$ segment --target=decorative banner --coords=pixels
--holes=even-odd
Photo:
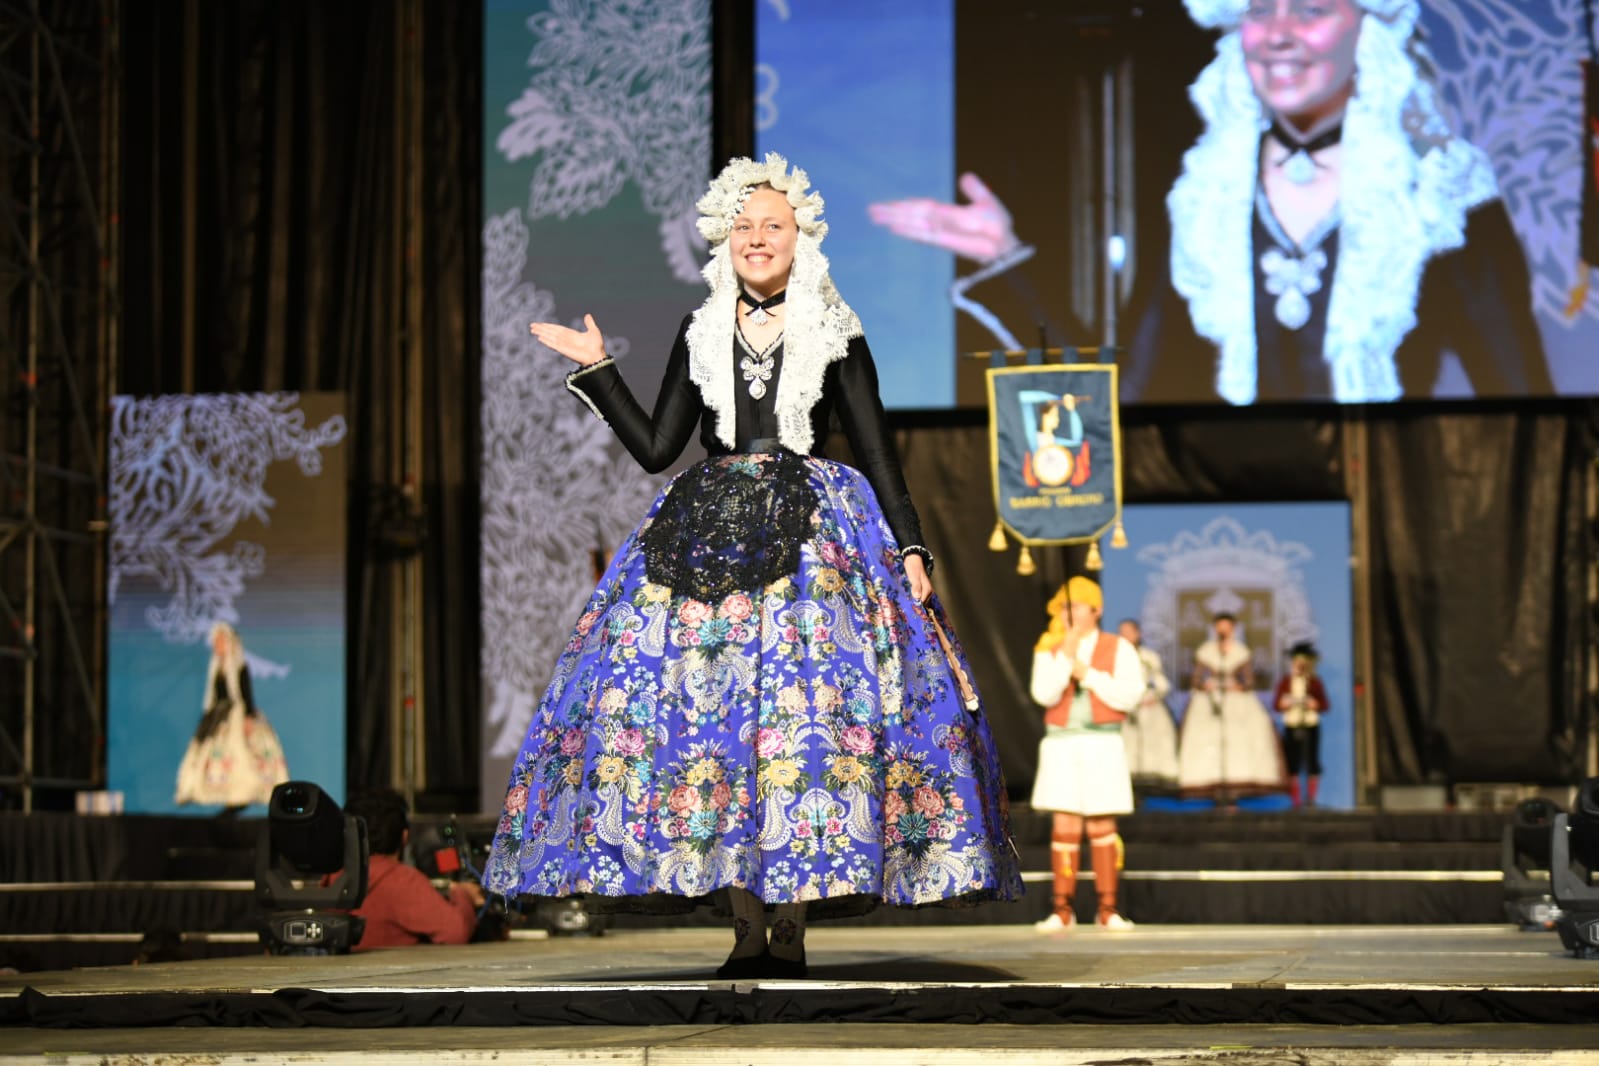
[[[1584,179],[1582,186],[1580,225],[1580,258],[1591,266],[1599,266],[1599,62],[1591,58],[1582,62],[1584,85],[1584,102],[1581,143]]]
[[[987,376],[992,474],[999,523],[1026,545],[1059,545],[1092,542],[1119,523],[1121,503],[1119,412],[1115,364],[1036,365],[990,368]]]

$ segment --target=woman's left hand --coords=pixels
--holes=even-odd
[[[922,556],[916,554],[906,554],[903,563],[910,585],[912,594],[917,602],[925,604],[932,594],[933,587]]]

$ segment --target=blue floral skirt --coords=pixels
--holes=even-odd
[[[720,888],[744,887],[768,903],[812,901],[815,916],[857,912],[881,902],[904,906],[1017,898],[1022,891],[1000,765],[963,656],[937,601],[915,603],[895,543],[869,485],[858,470],[822,459],[787,457],[815,501],[797,551],[786,553],[793,573],[703,600],[651,581],[647,532],[675,490],[705,478],[772,477],[774,456],[714,456],[672,481],[616,555],[571,636],[517,758],[484,878],[486,889],[509,896],[592,896],[618,909],[672,910],[689,908]],[[716,567],[770,552],[753,528],[748,541],[726,546]]]

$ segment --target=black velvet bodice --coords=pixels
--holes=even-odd
[[[735,406],[735,446],[729,449],[716,434],[716,417],[689,374],[688,316],[679,329],[652,412],[646,412],[631,393],[614,363],[607,361],[569,377],[569,387],[581,392],[605,419],[634,459],[651,474],[665,469],[680,457],[697,425],[701,444],[711,456],[747,450],[752,441],[778,437],[775,404],[783,369],[782,351],[777,353],[776,368],[762,399],[752,399],[736,365],[746,354],[736,339],[726,357],[733,363]],[[909,495],[879,394],[875,366],[864,336],[850,339],[846,355],[826,367],[821,401],[811,410],[812,446],[807,454],[820,457],[834,415],[849,441],[856,465],[868,479],[899,546],[923,545],[919,519]]]
[[[751,441],[778,438],[779,432],[776,410],[777,386],[782,377],[783,343],[780,337],[773,344],[768,353],[773,362],[772,376],[766,383],[766,390],[760,398],[753,397],[741,373],[736,373],[734,390],[736,413],[735,439],[743,446]],[[752,349],[745,347],[735,335],[733,356],[736,367],[752,354]],[[821,436],[815,436],[812,453],[820,455]],[[717,442],[721,451],[727,450]]]
[[[1274,354],[1257,362],[1257,401],[1298,400],[1307,397],[1331,397],[1333,393],[1330,369],[1323,356],[1329,304],[1337,263],[1340,233],[1336,213],[1298,244],[1288,237],[1274,216],[1263,192],[1257,194],[1252,236],[1257,351]],[[1263,255],[1272,248],[1285,257],[1302,263],[1320,253],[1319,285],[1304,297],[1308,306],[1308,319],[1295,329],[1281,322],[1275,311],[1280,295],[1270,291],[1270,279],[1263,265]]]
[[[1495,198],[1467,213],[1464,245],[1428,260],[1417,296],[1416,323],[1394,354],[1405,398],[1432,396],[1446,351],[1456,354],[1477,397],[1547,395],[1554,391],[1540,333],[1531,307],[1529,267],[1503,202]],[[1141,314],[1123,366],[1122,402],[1187,403],[1216,399],[1217,347],[1196,333],[1186,302],[1172,287],[1168,260],[1155,292]],[[1322,356],[1341,233],[1329,232],[1321,247],[1328,257],[1321,292],[1310,295],[1311,319],[1298,330],[1288,330],[1274,319],[1275,296],[1266,292],[1259,259],[1270,237],[1268,223],[1257,210],[1252,229],[1256,309],[1259,400],[1328,400],[1334,396]]]

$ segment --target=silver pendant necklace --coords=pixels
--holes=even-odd
[[[782,340],[782,333],[773,339],[764,352],[756,353],[740,330],[735,330],[735,336],[745,354],[738,364],[749,395],[756,400],[762,399],[768,391],[768,383],[775,372],[776,350]]]

